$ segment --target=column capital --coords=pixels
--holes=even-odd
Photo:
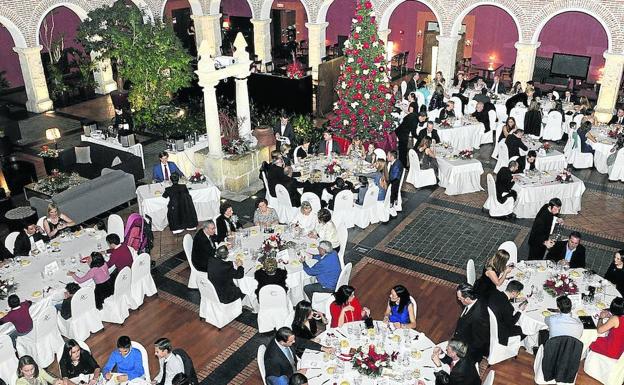
[[[316,23],[309,23],[309,22],[304,25],[309,29],[321,29],[326,28],[329,24],[328,22]]]
[[[254,26],[257,25],[267,25],[267,26],[271,23],[271,19],[253,19],[254,18],[250,19],[250,21]]]
[[[13,47],[13,51],[19,54],[26,55],[35,55],[35,54],[39,55],[42,49],[41,45],[34,47]]]
[[[460,36],[459,35],[455,36],[446,36],[438,35],[436,38],[437,41],[441,43],[455,44],[460,40]]]
[[[514,43],[514,47],[517,49],[531,49],[536,50],[541,46],[541,42],[533,43],[528,43],[517,41],[519,42]]]
[[[220,20],[220,19],[222,16],[221,12],[217,14],[209,15],[191,15],[191,19],[195,21],[198,20],[205,20],[209,21]]]
[[[603,54],[603,56],[605,59],[606,60],[611,60],[617,63],[624,63],[624,54],[618,54],[607,51],[606,50]]]

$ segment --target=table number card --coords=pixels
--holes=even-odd
[[[59,266],[57,261],[55,261],[45,265],[44,269],[44,273],[47,275],[51,275],[58,271],[59,270]]]
[[[568,295],[568,297],[571,301],[574,304],[578,304],[578,305],[582,304],[582,300],[581,295],[580,293],[576,294],[572,294]]]
[[[39,240],[35,242],[35,247],[36,247],[38,251],[42,253],[46,251],[46,246],[44,241],[43,240]]]
[[[288,250],[283,250],[278,252],[277,251],[276,259],[279,261],[289,261],[289,255]]]

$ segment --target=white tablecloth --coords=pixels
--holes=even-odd
[[[556,150],[552,150],[546,153],[542,153],[538,152],[535,168],[541,171],[552,171],[559,172],[563,170],[567,167],[567,162],[565,158],[564,154]]]
[[[445,128],[438,125],[436,128],[441,141],[452,145],[452,147],[459,151],[469,149],[480,148],[482,135],[485,133],[485,126],[481,123],[477,123],[473,124],[468,124],[455,127]]]
[[[560,183],[555,181],[556,173],[550,173],[546,172],[537,177],[528,177],[523,174],[519,174],[520,178],[515,184],[513,189],[517,191],[518,195],[514,212],[519,218],[534,218],[541,207],[554,197],[561,199],[562,203],[561,214],[577,214],[581,209],[581,202],[585,187],[583,181],[576,177],[572,176],[573,181],[569,183]]]
[[[123,147],[117,139],[109,140],[97,139],[92,137],[88,137],[84,135],[81,135],[81,141],[85,142],[89,142],[113,148],[130,153],[141,158],[143,169],[145,169],[145,166],[142,143],[138,143],[132,146],[128,147]]]
[[[152,219],[152,231],[162,231],[168,226],[167,211],[168,198],[163,198],[162,195],[168,184],[163,183],[155,183],[157,184],[143,185],[138,187],[136,191],[137,198],[141,215],[149,215]],[[220,196],[220,190],[209,182],[198,184],[187,184],[191,196],[196,210],[199,221],[204,221],[215,218],[219,215]]]
[[[208,147],[208,140],[199,140],[194,146],[186,148],[184,151],[175,152],[173,151],[169,151],[169,161],[174,162],[183,173],[187,177],[191,176],[196,170],[205,168],[203,164],[197,164],[195,158],[195,153],[199,151]]]
[[[547,309],[556,309],[556,299],[543,290],[543,284],[553,273],[568,274],[579,288],[581,293],[588,293],[588,286],[598,287],[595,297],[595,301],[591,303],[585,303],[581,301],[573,301],[572,313],[573,317],[586,316],[594,316],[594,322],[601,309],[608,309],[612,299],[620,295],[613,284],[599,276],[594,275],[586,279],[583,273],[585,269],[573,269],[556,271],[554,267],[548,267],[546,261],[532,262],[528,263],[521,261],[510,275],[523,283],[525,287],[523,291],[528,301],[527,308],[523,311],[518,323],[524,333],[532,337],[531,344],[537,341],[537,334],[541,330],[546,328],[545,317],[551,314]],[[596,329],[585,329],[581,338],[585,351],[597,337]],[[506,284],[499,288],[503,290]],[[533,290],[533,295],[529,296]]]
[[[594,157],[594,166],[598,172],[603,173],[603,174],[608,172],[607,159],[611,152],[610,152],[614,145],[617,139],[608,137],[607,130],[609,129],[603,128],[597,129],[592,129],[591,134],[596,138],[597,142],[592,142],[591,140],[587,140],[587,143],[595,150]]]
[[[346,353],[348,349],[363,346],[366,352],[371,344],[383,349],[389,354],[398,351],[398,359],[390,364],[393,374],[403,376],[408,373],[409,380],[402,382],[395,378],[385,375],[378,377],[368,377],[357,372],[350,361],[345,361],[338,357],[314,351],[306,350],[298,363],[299,368],[307,368],[306,376],[310,385],[340,384],[344,381],[354,384],[354,378],[360,378],[363,385],[414,384],[420,379],[428,385],[436,384],[434,372],[441,370],[449,371],[448,366],[443,364],[441,368],[436,368],[431,358],[432,350],[436,345],[424,334],[410,329],[398,329],[391,332],[383,322],[375,321],[375,327],[370,335],[362,322],[347,323],[340,328],[328,329],[319,335],[320,340],[323,345],[337,347],[337,353],[340,353],[340,343],[346,341],[350,345],[341,352]],[[376,348],[377,353],[381,350]]]
[[[484,171],[481,162],[476,159],[471,159],[465,160],[459,159],[455,159],[438,155],[437,159],[439,168],[439,185],[445,188],[446,195],[454,195],[470,193],[483,190],[480,184],[481,175]]]
[[[77,237],[58,237],[52,240],[49,245],[57,246],[60,251],[54,253],[51,249],[44,253],[40,253],[36,256],[30,256],[17,258],[12,262],[0,268],[0,279],[5,280],[12,278],[18,285],[15,293],[23,300],[32,300],[34,304],[30,314],[36,314],[47,305],[62,302],[65,284],[74,280],[66,274],[70,270],[82,275],[88,271],[88,266],[79,262],[81,256],[85,256],[99,249],[104,250],[108,248],[105,239],[106,233],[102,231],[97,232],[91,229],[86,229]],[[44,274],[45,266],[54,262],[58,264],[59,269],[52,274]],[[15,329],[9,324],[0,326],[0,333],[7,333]],[[5,299],[0,302],[0,311],[5,313],[9,310],[6,298]],[[32,297],[36,291],[41,292],[40,296]],[[92,280],[81,285],[93,284]],[[22,262],[17,262],[18,258]]]

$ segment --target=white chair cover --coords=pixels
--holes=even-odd
[[[258,327],[259,333],[265,333],[282,327],[292,307],[285,291],[283,287],[276,285],[266,285],[259,290],[259,307],[257,317]]]
[[[15,350],[14,350],[12,341],[9,335],[1,334],[0,337],[0,378],[5,379],[10,379],[12,375],[15,375],[17,370],[18,365],[18,361]]]
[[[410,296],[410,301],[413,306],[414,310],[414,316],[416,320],[417,314],[417,303],[414,297]]]
[[[499,246],[498,250],[504,250],[508,253],[510,257],[507,264],[509,265],[512,264],[517,264],[518,260],[517,259],[517,245],[512,241],[505,241]]]
[[[420,188],[426,186],[432,185],[436,185],[437,183],[435,172],[433,169],[420,170],[420,163],[418,157],[416,153],[412,148],[408,152],[410,167],[406,180],[406,182],[412,184],[416,188]]]
[[[462,100],[457,97],[451,97],[450,100],[454,102],[454,107],[455,117],[459,118],[462,117],[463,117],[462,108]]]
[[[119,215],[115,214],[111,214],[108,218],[107,223],[107,234],[117,234],[122,242],[124,241],[124,226],[123,219]]]
[[[270,194],[269,186],[265,171],[261,171],[262,176],[264,185],[265,187],[265,198],[267,199],[268,205],[268,206],[273,208],[277,208],[278,202],[277,203],[277,198],[271,195]]]
[[[386,160],[386,153],[383,149],[379,148],[376,148],[373,152],[375,155],[376,159],[382,159]]]
[[[520,336],[514,336],[509,338],[507,346],[500,344],[498,338],[498,327],[497,320],[493,312],[488,308],[490,327],[490,340],[489,355],[487,359],[489,365],[493,365],[513,357],[517,356],[519,349],[521,345]]]
[[[323,312],[327,321],[327,325],[331,325],[332,317],[330,308],[332,303],[333,303],[333,300],[331,300],[326,302],[326,308]]]
[[[189,279],[187,285],[188,288],[193,289],[197,289],[198,287],[197,282],[197,278],[199,274],[195,268],[192,263],[192,258],[193,238],[190,234],[186,234],[183,238],[183,246],[184,252],[186,256],[190,271]]]
[[[496,195],[496,191],[495,182],[492,174],[487,174],[487,181],[488,197],[486,201],[482,207],[488,210],[491,217],[499,217],[506,216],[512,213],[514,208],[515,203],[513,198],[508,198],[505,202],[501,204],[498,200]]]
[[[393,207],[396,212],[398,212],[402,211],[402,187],[405,180],[406,173],[406,169],[404,168],[402,172],[400,181],[399,185],[399,189],[397,197],[397,201]]]
[[[499,103],[495,104],[495,105],[497,117],[500,122],[505,122],[507,118],[507,112],[505,104]]]
[[[43,231],[44,231],[44,223],[47,218],[48,217],[44,216],[40,218],[37,221],[36,225]]]
[[[264,357],[266,350],[266,346],[261,344],[258,348],[257,355],[257,361],[259,369],[260,374],[264,385],[267,385],[266,376],[266,370],[265,366]]]
[[[338,237],[340,244],[340,251],[338,252],[338,256],[342,270],[344,267],[344,257],[346,250],[348,239],[348,231],[345,225],[341,223],[335,223],[336,228]]]
[[[379,188],[375,185],[370,184],[366,192],[363,204],[361,205],[354,205],[354,210],[352,214],[354,224],[363,229],[367,227],[372,223],[377,223],[378,221],[376,214],[376,207]]]
[[[587,375],[606,385],[620,385],[624,383],[624,354],[618,359],[613,359],[593,351],[589,350],[585,359],[584,370]]]
[[[292,327],[292,324],[294,320],[295,313],[293,309],[291,308],[287,317],[286,317],[282,326],[286,326],[290,328]]]
[[[228,304],[224,304],[220,302],[218,296],[214,287],[206,275],[203,275],[198,278],[198,283],[201,300],[199,312],[200,318],[205,318],[205,321],[220,329],[227,325],[242,313],[242,301],[240,299]]]
[[[494,169],[494,173],[498,173],[499,170],[503,167],[507,167],[509,163],[508,147],[507,147],[505,142],[506,141],[502,140],[498,143],[498,155],[497,162]]]
[[[490,130],[488,132],[484,132],[481,137],[481,144],[486,144],[493,143],[494,141],[493,137],[496,127],[496,113],[494,110],[490,110],[489,112],[488,110],[488,117]]]
[[[313,309],[320,312],[325,312],[327,307],[327,302],[333,301],[333,293],[323,293],[315,292],[311,300]],[[336,289],[344,285],[348,285],[352,268],[352,263],[348,263],[341,271],[336,285]]]
[[[401,92],[401,98],[404,98],[407,90],[407,83],[404,79],[400,84]]]
[[[312,211],[311,215],[316,215],[317,212],[321,209],[321,205],[320,198],[315,193],[309,192],[304,192],[301,196],[300,202],[308,201],[312,207]]]
[[[48,304],[36,317],[33,317],[33,330],[26,335],[17,337],[16,345],[19,356],[29,355],[33,357],[37,363],[43,367],[49,366],[54,360],[55,352],[58,346],[63,344],[63,340],[60,333],[56,320],[57,309]]]
[[[571,157],[573,158],[572,161],[568,160],[568,162],[572,164],[574,168],[579,169],[591,168],[593,165],[593,153],[585,153],[581,152],[581,148],[580,143],[576,148],[572,149]]]
[[[537,352],[535,356],[534,365],[534,380],[536,384],[549,384],[568,385],[572,385],[575,383],[557,383],[556,380],[545,381],[543,376],[542,365],[544,345],[540,345]]]
[[[391,215],[396,217],[396,212],[391,208],[390,201],[391,192],[390,191],[390,186],[386,191],[385,197],[384,201],[376,201],[377,219],[381,222],[385,222],[389,221]]]
[[[571,163],[570,158],[572,155],[572,148],[574,141],[573,142],[572,134],[570,133],[564,147],[563,153],[565,157],[568,164]]]
[[[620,181],[624,182],[624,148],[618,150],[614,164],[610,168],[608,175],[609,180],[614,181]]]
[[[474,261],[473,259],[469,259],[467,263],[466,272],[467,281],[470,285],[474,284],[474,283],[476,279],[476,274]]]
[[[6,236],[4,243],[5,247],[9,252],[13,253],[14,249],[14,245],[17,237],[19,234],[19,232],[12,232]]]
[[[476,107],[478,102],[476,100],[472,99],[473,100],[470,100],[466,106],[465,112],[469,115],[475,112],[476,111]]]
[[[94,333],[102,329],[103,326],[100,314],[95,305],[94,287],[82,287],[73,296],[71,302],[72,317],[66,321],[59,314],[57,320],[60,331],[62,335],[68,338],[72,338],[78,340],[85,340],[89,337],[90,333]]]
[[[516,125],[519,129],[524,130],[524,120],[527,109],[523,107],[514,107],[510,112],[510,116],[514,118],[516,122]]]
[[[130,308],[134,310],[144,303],[144,296],[152,296],[157,293],[156,285],[150,272],[151,270],[151,259],[148,253],[142,253],[134,259],[131,269],[132,276],[131,291],[133,302],[136,308]]]
[[[424,95],[420,92],[416,92],[416,97],[419,108],[426,103]]]
[[[433,121],[434,121],[439,118],[440,113],[442,109],[443,108],[441,108],[430,111],[428,111],[428,120]]]
[[[580,128],[582,121],[582,120],[584,117],[584,115],[583,114],[579,114],[575,116],[574,116],[572,120],[572,121],[576,123],[576,129]]]
[[[115,280],[113,295],[105,299],[102,310],[100,312],[102,321],[113,323],[122,324],[129,315],[129,309],[135,309],[138,307],[132,297],[132,273],[130,267],[125,266],[118,274]]]
[[[298,157],[295,155],[297,154],[299,149],[303,147],[300,145],[296,147],[295,148],[293,152],[293,160],[294,164],[298,164],[299,162]]]
[[[332,219],[336,225],[341,225],[351,229],[354,225],[352,216],[354,205],[353,192],[349,190],[343,190],[336,195],[334,199],[334,208],[332,214]]]
[[[275,188],[277,199],[277,207],[275,207],[279,218],[280,223],[290,223],[294,219],[297,214],[297,208],[293,207],[288,191],[282,184],[277,184]]]
[[[135,341],[131,341],[131,346],[136,349],[140,351],[142,358],[142,363],[144,371],[144,377],[146,381],[146,382],[150,383],[151,379],[149,369],[149,364],[148,355],[146,350],[143,345]]]
[[[542,133],[542,139],[547,140],[557,141],[561,139],[563,135],[563,131],[562,127],[563,123],[563,118],[560,112],[556,111],[551,111],[547,117],[547,122],[545,127]]]
[[[494,383],[495,376],[495,372],[494,370],[490,370],[483,383],[483,385],[493,385]],[[479,368],[477,363],[477,372]]]

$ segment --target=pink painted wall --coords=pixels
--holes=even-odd
[[[0,71],[6,71],[5,77],[10,83],[10,87],[18,87],[24,84],[21,70],[17,53],[12,50],[15,45],[14,42],[7,28],[0,26]]]
[[[189,2],[186,0],[168,0],[165,5],[164,14],[163,12],[164,19],[168,21],[172,19],[172,11],[174,10],[186,8],[191,8]]]
[[[416,46],[419,41],[421,49],[418,52],[422,51],[422,38],[417,38],[417,33],[420,25],[426,25],[423,19],[428,19],[433,15],[428,7],[422,3],[415,1],[411,1],[402,3],[395,9],[390,18],[388,27],[392,30],[387,40],[393,42],[393,49],[394,53],[409,51],[407,66],[412,67],[416,57]],[[424,32],[424,29],[420,29]]]
[[[494,62],[502,62],[504,66],[510,66],[515,63],[516,55],[516,51],[514,44],[519,40],[517,28],[511,16],[505,11],[500,8],[493,6],[485,5],[477,7],[469,13],[467,18],[473,15],[475,20],[473,42],[471,53],[472,61],[473,63],[484,62],[489,62],[490,56],[494,56]]]
[[[248,17],[252,18],[252,13],[248,3],[246,0],[228,0],[224,1],[221,1],[221,12],[223,15],[234,16]]]
[[[590,81],[597,79],[599,69],[604,66],[605,60],[602,55],[608,48],[608,40],[606,32],[600,23],[592,17],[586,14],[578,12],[566,12],[556,16],[545,25],[540,34],[539,40],[541,44],[537,51],[538,56],[547,57],[552,57],[553,52],[591,56],[589,76]]]
[[[351,28],[351,20],[355,14],[356,2],[355,0],[335,0],[329,7],[326,17],[326,21],[329,23],[326,32],[326,45],[332,45],[338,43],[338,35],[348,36]]]
[[[290,10],[294,10],[296,13],[296,28],[297,34],[296,41],[307,40],[308,36],[308,32],[305,24],[307,21],[307,15],[304,7],[302,3],[298,0],[274,0],[272,5],[272,9]]]
[[[63,36],[65,49],[71,47],[84,51],[83,47],[75,41],[77,30],[81,22],[80,18],[71,10],[63,6],[56,8],[49,12],[44,19],[40,27],[40,42],[42,42],[45,35],[43,26],[46,21],[51,28],[52,24],[52,20],[54,19],[53,40],[60,36]],[[44,47],[41,52],[43,53],[47,52],[46,48]]]

